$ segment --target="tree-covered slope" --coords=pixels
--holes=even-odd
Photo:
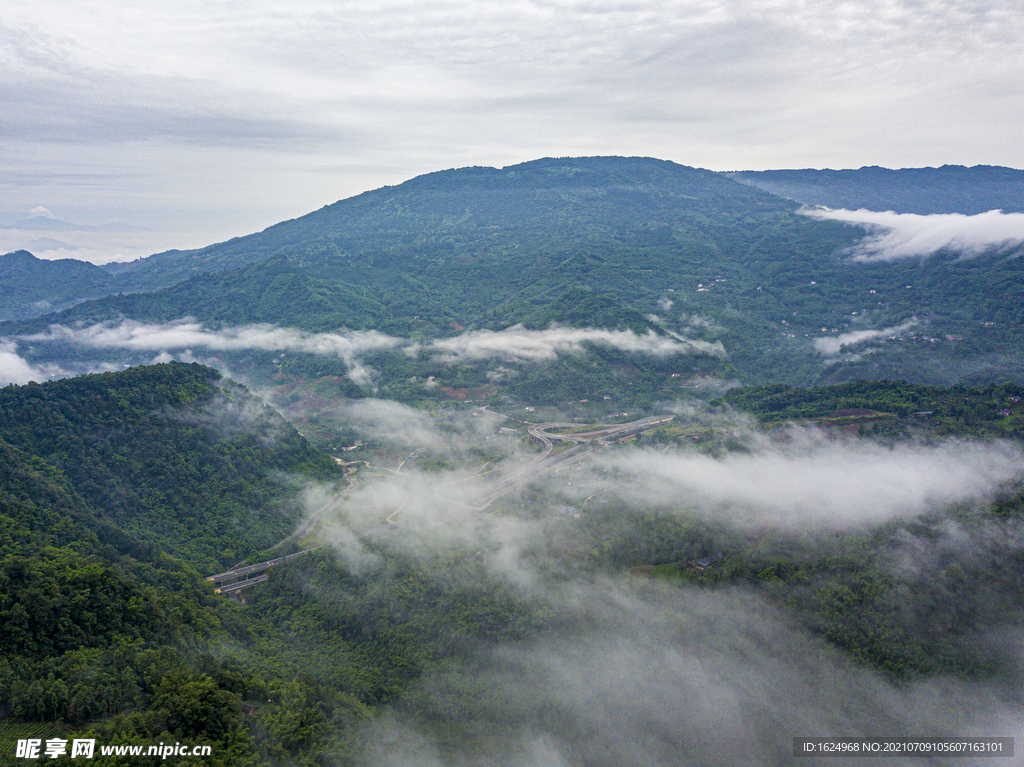
[[[544,159],[505,168],[465,168],[434,173],[348,199],[259,233],[195,251],[163,254],[120,268],[117,278],[125,291],[151,290],[169,282],[186,280],[158,290],[87,301],[63,313],[0,325],[0,331],[33,364],[66,360],[139,364],[123,350],[86,350],[33,337],[28,346],[18,337],[45,331],[48,325],[121,321],[174,322],[190,316],[213,327],[268,323],[318,332],[371,328],[394,336],[432,338],[481,329],[500,330],[518,323],[543,328],[555,323],[636,329],[658,327],[705,343],[720,343],[736,374],[745,382],[805,385],[863,379],[904,379],[927,384],[976,383],[1024,378],[1024,261],[1014,252],[991,251],[968,258],[947,249],[923,258],[859,260],[850,249],[866,233],[857,227],[799,216],[797,204],[721,174],[645,158]],[[1014,199],[1018,170],[944,168],[895,171],[806,172],[851,178],[885,198],[941,199],[946,208],[968,210],[987,194]],[[281,373],[267,360],[239,362],[256,381]],[[373,369],[400,367],[406,380],[435,374],[377,360]],[[304,366],[315,375],[328,367],[312,357]]]
[[[256,262],[281,252],[300,265],[315,265],[324,275],[373,287],[385,275],[396,288],[412,291],[426,287],[436,291],[450,285],[476,310],[487,305],[474,292],[485,286],[499,291],[489,299],[514,293],[527,285],[579,274],[624,288],[633,282],[646,283],[645,273],[660,267],[667,253],[691,262],[721,249],[736,250],[750,243],[758,226],[792,213],[793,204],[715,173],[648,158],[578,158],[541,160],[503,168],[465,168],[434,173],[353,197],[258,233],[171,258],[145,260],[120,276],[125,289],[140,289]]]
[[[329,330],[341,327],[360,328],[374,327],[385,316],[385,308],[377,299],[365,297],[363,291],[336,281],[323,279],[279,255],[266,261],[213,274],[204,274],[152,292],[123,294],[85,302],[60,313],[15,323],[20,332],[32,332],[45,329],[51,323],[66,324],[115,320],[125,317],[144,322],[163,322],[189,317],[215,325],[242,325],[254,323],[276,323],[312,330]]]
[[[740,683],[720,675],[695,687],[691,699],[726,689],[762,711],[759,699],[795,687],[750,680],[750,657],[778,666],[800,653],[803,689],[815,689],[822,678],[837,679],[844,698],[880,689],[886,713],[898,692],[865,669],[908,683],[932,675],[956,691],[959,676],[1000,701],[1019,702],[1015,638],[1024,565],[1017,549],[1021,508],[1019,486],[998,499],[889,525],[825,535],[732,527],[726,514],[698,515],[696,495],[653,508],[630,504],[642,489],[632,483],[588,498],[577,521],[557,512],[563,482],[584,480],[584,471],[503,499],[498,510],[470,511],[447,526],[398,525],[357,552],[337,538],[345,556],[326,548],[275,567],[242,607],[213,592],[192,566],[194,551],[111,506],[128,491],[150,521],[182,507],[171,497],[158,509],[144,504],[169,481],[190,483],[213,500],[187,521],[192,538],[208,540],[238,481],[254,485],[275,470],[316,476],[331,465],[284,426],[245,395],[200,366],[158,366],[0,390],[0,749],[13,754],[12,737],[44,725],[55,738],[92,737],[100,744],[209,743],[213,767],[374,764],[382,760],[360,754],[379,740],[383,753],[438,753],[472,763],[506,764],[537,731],[569,745],[589,739],[591,753],[606,747],[583,714],[603,707],[563,692],[579,678],[588,693],[624,689],[629,713],[645,694],[655,700],[674,764],[687,755],[682,727],[706,731],[706,715],[685,705],[661,706],[667,688],[639,672],[713,667],[740,670]],[[835,406],[949,406],[939,417],[955,419],[963,398],[985,419],[1020,407],[1020,387],[944,391],[891,383],[800,391],[781,388],[733,394],[733,403],[764,416],[825,412]],[[573,672],[577,665],[552,666],[546,659],[589,658],[612,676]],[[422,733],[409,747],[388,734],[397,721]],[[692,562],[702,552],[723,551],[723,557],[704,569]],[[145,762],[97,756],[91,763],[108,766]],[[752,620],[733,623],[730,610],[749,607]],[[924,566],[893,568],[910,551]],[[604,655],[599,639],[609,636],[621,652]],[[543,683],[523,663],[542,659]],[[960,723],[962,708],[955,695],[948,708]],[[668,647],[673,654],[642,654],[647,646]],[[35,764],[74,764],[78,760],[41,758]],[[788,715],[771,724],[775,731],[797,720]],[[167,541],[181,551],[184,561],[163,551]],[[725,655],[701,655],[707,647],[729,649]],[[766,627],[764,642],[743,638]],[[666,662],[693,653],[694,663]],[[651,582],[624,572],[650,572]],[[621,662],[639,651],[640,664]]]
[[[200,671],[198,647],[223,632],[211,589],[202,585],[193,569],[101,518],[57,468],[0,440],[0,622],[0,722],[6,736],[31,722],[47,721],[53,735],[91,728],[115,715],[131,712],[139,719],[133,727],[122,719],[118,733],[108,730],[100,742],[130,742],[131,735],[172,741],[177,737],[211,745],[217,755],[212,764],[225,766],[244,762],[255,750],[245,730],[237,697]],[[186,713],[198,703],[214,704],[204,722]],[[13,755],[14,742],[3,738],[4,754]]]
[[[186,560],[199,569],[214,571],[228,567],[288,535],[301,512],[292,498],[294,491],[283,483],[286,475],[321,480],[334,475],[333,461],[310,446],[290,425],[236,384],[222,381],[218,372],[199,366],[173,363],[0,390],[0,439],[54,466],[89,505],[119,527]]]
[[[110,294],[115,288],[116,280],[101,268],[92,264],[72,259],[50,261],[38,259],[27,251],[22,250],[0,255],[0,319],[17,319],[37,316],[60,310],[86,299]]]
[[[368,714],[400,696],[428,665],[444,662],[454,647],[523,634],[532,624],[528,607],[497,589],[466,591],[451,582],[453,566],[480,569],[468,558],[426,565],[398,557],[357,577],[323,551],[275,573],[250,610],[219,596],[200,577],[210,565],[208,549],[234,547],[239,560],[264,548],[282,516],[274,511],[283,494],[271,488],[277,473],[322,477],[333,473],[333,461],[308,447],[287,424],[207,368],[172,364],[0,390],[0,723],[1,753],[14,754],[14,738],[38,733],[43,722],[49,737],[97,739],[96,765],[122,765],[128,761],[101,757],[99,745],[171,743],[210,744],[214,767],[295,765],[326,753],[346,764],[353,753],[353,731]],[[169,514],[182,526],[167,529]]]
[[[944,165],[938,168],[910,168],[895,170],[875,166],[843,170],[823,169],[748,171],[726,174],[731,177],[774,194],[806,204],[839,208],[923,214],[948,213],[977,214],[996,209],[1011,212],[1024,212],[1024,171],[1000,166],[973,166]]]
[[[945,387],[916,385],[901,381],[859,381],[804,389],[780,384],[737,388],[728,392],[716,402],[750,413],[763,422],[776,425],[792,421],[806,421],[826,427],[841,426],[879,430],[993,438],[1024,438],[1024,407],[1020,405],[1024,392],[1024,385],[1008,383],[974,387],[962,386]]]

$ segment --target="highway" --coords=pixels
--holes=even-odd
[[[314,511],[302,521],[294,532],[270,548],[271,551],[281,548],[287,543],[294,540],[300,540],[312,532],[319,524],[327,512],[337,507],[339,500],[354,490],[357,485],[357,481],[347,476],[348,487],[332,496],[330,500]]]
[[[673,420],[675,415],[651,417],[621,424],[598,425],[593,431],[562,434],[549,433],[553,429],[580,429],[579,423],[552,422],[528,425],[528,433],[544,445],[542,453],[521,467],[515,472],[491,483],[481,494],[470,507],[475,510],[484,510],[495,500],[514,488],[522,486],[536,477],[553,472],[579,461],[595,452],[654,428],[663,423]],[[574,446],[553,456],[554,441],[572,442]]]
[[[542,452],[521,466],[514,472],[484,485],[477,497],[468,504],[452,500],[460,509],[430,526],[442,525],[456,516],[464,515],[466,511],[483,511],[498,498],[540,476],[557,471],[615,443],[624,441],[674,419],[675,415],[650,417],[626,423],[598,425],[591,431],[560,434],[550,432],[555,429],[580,429],[579,423],[552,422],[528,425],[529,435],[544,445]],[[217,586],[216,593],[233,594],[267,580],[269,568],[324,547],[318,546],[261,563],[232,569],[206,578]],[[279,548],[289,541],[300,539],[312,532],[327,512],[336,506],[339,500],[355,487],[355,482],[350,479],[349,487],[337,494],[300,524],[297,530],[272,548]],[[358,540],[389,532],[401,524],[394,519],[405,507],[401,506],[387,517],[384,524],[354,536]],[[555,454],[554,441],[569,442],[574,446]]]
[[[252,565],[241,567],[237,567],[231,570],[205,578],[219,588],[216,588],[217,593],[231,593],[267,580],[266,572],[272,567],[316,550],[318,547],[305,550],[282,557]]]

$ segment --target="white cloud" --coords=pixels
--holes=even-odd
[[[834,356],[840,353],[842,345],[853,345],[884,337],[901,334],[915,325],[916,320],[911,320],[898,326],[881,329],[868,329],[848,332],[833,336],[814,338],[813,344],[816,351],[827,356]]]
[[[866,441],[831,441],[812,432],[793,431],[789,444],[765,446],[751,454],[730,454],[720,460],[699,454],[673,454],[633,451],[607,455],[602,464],[628,472],[632,477],[630,497],[652,503],[696,508],[711,517],[744,525],[773,525],[796,530],[825,530],[879,524],[895,519],[912,517],[950,504],[986,498],[1003,483],[1024,478],[1024,456],[1019,447],[1003,444],[977,444],[952,441],[937,445],[901,445],[889,447]]]
[[[122,348],[140,350],[162,350],[198,346],[218,350],[236,350],[249,349],[302,351],[314,354],[336,356],[346,359],[367,351],[395,346],[400,340],[375,331],[352,331],[344,333],[315,333],[289,328],[280,328],[265,323],[211,330],[192,320],[186,319],[175,323],[150,324],[129,320],[117,324],[105,323],[79,328],[52,325],[47,332],[26,336],[27,340],[42,341],[59,339],[97,348]]]
[[[44,332],[18,337],[27,341],[66,341],[88,347],[158,352],[156,359],[168,359],[167,352],[179,349],[190,355],[193,347],[225,352],[252,349],[270,351],[290,351],[337,357],[349,367],[349,376],[361,384],[369,383],[369,371],[359,363],[360,356],[377,350],[404,347],[411,355],[426,349],[440,353],[445,360],[480,360],[494,357],[533,361],[554,360],[558,353],[579,351],[587,343],[606,344],[630,353],[646,354],[661,357],[698,352],[724,356],[721,342],[711,343],[686,339],[679,336],[663,337],[651,332],[641,336],[633,332],[586,328],[551,328],[547,330],[530,330],[517,326],[501,331],[473,331],[453,338],[432,340],[426,347],[375,331],[347,331],[335,333],[316,333],[264,324],[209,329],[189,317],[177,322],[153,324],[131,320],[80,327],[52,325]]]
[[[144,257],[163,250],[199,248],[209,244],[213,241],[213,234],[197,231],[180,234],[155,232],[64,231],[50,233],[0,227],[0,254],[23,249],[44,260],[73,259],[98,264],[129,261]],[[51,234],[51,237],[41,237],[40,234]]]
[[[618,331],[590,328],[555,327],[544,330],[531,330],[517,325],[501,331],[482,330],[469,332],[452,338],[432,341],[428,348],[441,351],[447,359],[455,360],[497,357],[535,361],[554,360],[558,354],[579,351],[586,344],[603,344],[628,352],[662,357],[699,352],[724,357],[724,349],[720,342],[714,344],[676,336],[670,337],[660,336],[651,331],[644,335],[639,335],[630,330]]]
[[[41,370],[33,366],[18,354],[16,344],[8,341],[0,341],[0,385],[15,384],[25,384],[32,381],[41,382],[48,380],[49,376]]]
[[[543,156],[608,154],[656,156],[722,170],[774,167],[856,167],[868,163],[903,167],[947,163],[1024,165],[1022,144],[1009,140],[1024,119],[1018,85],[1024,75],[1024,11],[1017,0],[951,0],[941,3],[895,2],[680,0],[512,3],[453,0],[428,4],[389,0],[374,4],[296,0],[283,7],[265,0],[239,5],[135,2],[130,13],[109,0],[76,6],[51,0],[9,0],[0,29],[0,67],[4,72],[0,196],[23,210],[44,200],[63,217],[87,208],[131,208],[122,219],[150,225],[154,217],[259,228],[348,195],[435,169],[477,164],[503,165]]]
[[[874,737],[879,732],[938,732],[979,737],[991,732],[1020,739],[1022,707],[1016,694],[1001,691],[999,683],[947,678],[892,685],[860,663],[850,662],[799,626],[789,611],[751,592],[733,588],[699,589],[648,583],[641,589],[619,582],[578,583],[566,578],[545,583],[541,598],[560,619],[531,641],[481,643],[464,669],[455,664],[426,674],[417,687],[417,707],[407,706],[366,721],[359,735],[366,751],[356,763],[362,767],[464,767],[471,764],[516,767],[567,767],[580,764],[655,767],[702,764],[763,766],[793,763],[793,736],[801,732],[834,737]],[[463,728],[469,731],[463,739],[449,736]],[[836,759],[836,764],[857,764],[858,759]],[[1011,632],[1006,642],[1019,641],[1019,632]],[[966,760],[964,764],[981,765],[988,759]]]
[[[122,349],[163,352],[174,349],[190,350],[193,346],[222,351],[254,349],[269,351],[294,351],[340,358],[349,368],[349,376],[359,384],[368,383],[368,371],[359,362],[358,357],[365,353],[398,345],[402,340],[374,331],[351,331],[340,333],[313,333],[291,328],[281,328],[266,324],[259,324],[210,330],[189,318],[178,322],[154,324],[125,320],[117,324],[103,323],[76,329],[54,324],[45,332],[24,336],[24,340],[37,341],[63,340],[93,348]]]
[[[409,447],[444,447],[445,440],[428,413],[391,400],[371,399],[359,399],[347,403],[337,414],[345,423],[357,429],[362,433],[384,441]]]
[[[801,210],[803,214],[814,218],[841,221],[861,226],[873,232],[856,245],[853,252],[856,261],[890,261],[906,258],[927,256],[943,249],[959,252],[966,256],[977,255],[988,250],[1013,248],[1024,242],[1024,213],[1005,214],[997,210],[970,216],[956,213],[923,215],[872,211],[861,209],[856,211],[817,208]]]

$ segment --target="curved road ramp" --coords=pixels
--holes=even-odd
[[[586,432],[551,433],[556,429],[578,429],[580,424],[553,422],[529,425],[528,430],[531,437],[544,445],[544,450],[513,473],[489,483],[466,510],[483,511],[497,498],[541,475],[557,470],[574,463],[597,451],[632,438],[674,419],[674,415],[650,417],[622,424],[598,425]],[[234,569],[205,578],[216,586],[215,592],[235,597],[244,589],[254,586],[267,580],[269,570],[275,566],[324,547],[320,546],[263,562]],[[389,517],[388,523],[359,534],[358,538],[369,537],[392,529],[400,524]],[[569,449],[553,454],[555,441],[574,443]],[[320,514],[313,514],[310,518],[319,520]],[[323,509],[332,506],[337,497]],[[294,538],[294,534],[280,543]]]

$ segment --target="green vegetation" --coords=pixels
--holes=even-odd
[[[66,477],[87,502],[120,528],[204,569],[226,568],[288,535],[301,512],[281,478],[288,473],[303,479],[328,479],[338,475],[332,461],[308,445],[286,422],[236,384],[221,380],[217,372],[195,365],[170,364],[141,367],[114,374],[103,374],[0,390],[0,439],[51,464]]]
[[[775,194],[807,204],[854,210],[864,208],[875,211],[924,214],[947,213],[977,214],[998,209],[1008,212],[1024,212],[1024,171],[998,166],[978,166],[967,168],[963,166],[947,165],[941,167],[892,170],[875,166],[852,170],[785,170],[751,171],[727,174],[731,177]]]
[[[621,567],[645,568],[653,579],[710,589],[732,588],[737,583],[747,584],[793,614],[808,629],[843,651],[852,661],[877,669],[893,679],[903,681],[940,674],[984,677],[1007,671],[998,643],[985,640],[984,628],[995,623],[1018,624],[1024,615],[1020,598],[1024,584],[1024,558],[1004,538],[1015,535],[1024,497],[1019,490],[1000,500],[992,509],[960,511],[956,516],[961,543],[938,547],[934,560],[924,558],[917,541],[941,541],[949,532],[947,519],[940,515],[903,524],[891,524],[866,533],[858,532],[801,541],[767,531],[755,536],[740,536],[726,528],[666,514],[649,516],[612,536],[601,556]],[[720,550],[725,556],[703,567],[696,566],[697,560]],[[967,552],[960,549],[969,538],[976,542]]]
[[[0,733],[7,739],[31,734],[96,737],[103,744],[183,741],[214,746],[212,765],[264,765],[351,764],[362,747],[367,722],[384,710],[403,711],[451,747],[467,737],[485,737],[473,708],[497,698],[476,679],[481,657],[575,634],[588,619],[554,614],[547,598],[490,570],[483,552],[458,541],[422,547],[418,531],[395,532],[367,545],[360,567],[347,566],[326,549],[273,569],[267,582],[247,593],[245,606],[216,595],[200,574],[222,566],[228,549],[242,540],[254,555],[292,524],[282,474],[324,481],[337,476],[333,463],[242,390],[203,366],[169,364],[0,390],[0,621]],[[856,662],[903,681],[940,673],[985,678],[1004,669],[997,647],[977,639],[984,626],[1018,617],[1024,560],[1006,547],[1024,506],[1019,490],[1010,490],[992,506],[955,509],[957,528],[982,542],[969,559],[939,549],[934,560],[906,573],[891,566],[915,540],[940,540],[948,532],[942,515],[862,532],[820,538],[740,532],[682,509],[638,513],[621,500],[598,493],[580,517],[561,516],[544,530],[543,545],[524,550],[535,572],[564,585],[612,579],[646,599],[647,581],[623,574],[627,569],[682,588],[753,590]],[[805,392],[783,388],[738,390],[725,399],[770,414],[816,414],[840,404],[898,410],[902,403],[929,402],[955,409],[967,392],[889,383],[848,385]],[[539,522],[554,500],[532,490],[494,512]],[[970,390],[975,406],[1015,400],[1014,386]],[[643,441],[687,435],[666,428]]]
[[[215,765],[304,765],[326,750],[343,758],[352,752],[353,731],[368,714],[395,699],[423,670],[469,652],[473,645],[524,636],[537,624],[537,610],[501,587],[464,591],[460,571],[481,569],[466,553],[422,563],[390,553],[380,566],[358,575],[347,571],[328,553],[309,555],[272,574],[246,609],[215,594],[198,574],[262,548],[291,527],[292,516],[280,517],[286,493],[273,487],[280,472],[323,480],[334,475],[333,461],[309,447],[288,425],[206,367],[171,364],[0,390],[5,431],[0,440],[0,642],[0,699],[5,753],[13,753],[7,739],[43,732],[31,722],[59,722],[43,734],[89,734],[105,744],[182,741],[213,744]]]
[[[119,295],[82,303],[58,315],[0,325],[5,337],[44,330],[51,323],[119,322],[123,318],[160,323],[194,317],[213,328],[263,322],[320,332],[368,328],[421,341],[478,329],[502,329],[518,323],[541,329],[555,323],[647,331],[655,314],[660,326],[693,339],[723,344],[735,378],[751,384],[784,383],[804,386],[867,379],[901,379],[935,386],[1024,379],[1024,258],[991,253],[968,259],[951,252],[893,262],[854,262],[846,251],[864,234],[861,229],[797,215],[796,204],[719,174],[643,158],[545,159],[504,169],[472,168],[431,174],[351,198],[253,235],[195,251],[165,254],[118,268]],[[35,342],[26,353],[31,361],[110,359],[138,365],[138,354]],[[818,351],[813,341],[858,331],[887,329],[891,331],[827,355]],[[946,200],[949,184],[935,186],[913,171],[893,171],[903,187]],[[251,351],[224,354],[232,366],[266,367],[267,357]],[[956,188],[1013,189],[1014,180],[990,180]],[[305,381],[330,363],[307,355]],[[965,171],[972,179],[992,176],[984,168]]]
[[[34,317],[62,310],[86,299],[103,296],[113,292],[116,280],[101,268],[89,263],[72,259],[49,261],[39,259],[23,249],[0,256],[0,319],[4,320]]]
[[[733,389],[716,401],[753,414],[762,422],[768,424],[807,419],[838,425],[872,423],[882,414],[896,415],[899,420],[891,426],[939,435],[1012,437],[1024,438],[1024,385],[1016,384],[990,385],[982,387],[954,386],[949,388],[909,384],[905,381],[861,381],[856,383],[801,389],[781,384]]]
[[[448,748],[467,735],[478,704],[501,699],[480,680],[481,660],[585,633],[587,617],[554,614],[546,589],[602,586],[654,604],[667,592],[755,595],[855,664],[900,683],[936,675],[1001,679],[1009,667],[985,628],[1020,624],[1024,561],[1017,549],[1024,494],[1009,486],[996,498],[873,529],[804,535],[711,522],[696,504],[638,512],[627,493],[601,489],[565,498],[540,482],[452,526],[487,519],[512,539],[536,525],[538,540],[436,541],[401,522],[346,562],[324,548],[275,568],[240,604],[217,594],[201,577],[256,557],[292,532],[301,515],[300,489],[343,481],[342,467],[314,445],[363,461],[395,449],[381,433],[367,437],[338,407],[359,398],[391,399],[420,407],[444,440],[471,401],[537,420],[595,422],[639,417],[667,402],[720,395],[710,413],[666,423],[617,450],[648,449],[660,456],[752,450],[735,412],[750,413],[774,438],[791,421],[875,439],[1024,439],[1024,259],[988,254],[967,261],[945,252],[923,261],[852,263],[843,253],[859,232],[795,215],[796,205],[721,175],[644,158],[593,158],[441,172],[352,198],[249,237],[107,270],[122,290],[142,291],[80,303],[57,315],[3,323],[5,337],[42,331],[52,323],[172,322],[190,315],[213,329],[264,322],[314,332],[375,329],[422,345],[362,354],[369,379],[350,376],[351,360],[278,350],[227,351],[217,359],[265,392],[291,424],[244,389],[202,365],[162,364],[0,390],[0,739],[91,732],[105,744],[184,740],[215,745],[213,765],[353,764],[370,721],[386,710],[420,721]],[[515,325],[598,327],[723,343],[725,356],[701,352],[655,358],[594,344],[539,362],[443,357],[428,341]],[[425,471],[431,484],[448,471],[479,468],[511,451],[512,434],[507,442],[418,449],[404,471]],[[34,364],[56,359],[90,365],[150,361],[154,353],[82,348],[60,340],[19,339],[17,352]],[[891,176],[864,169],[855,176],[796,179],[853,190],[863,177],[885,177],[878,197],[925,205],[907,190],[935,174]],[[22,265],[22,304],[51,276],[26,253],[3,262]],[[883,326],[893,331],[825,354],[813,340]],[[963,190],[978,206],[989,204],[981,182]],[[934,206],[958,171],[942,169]],[[575,467],[556,477],[568,488]]]
[[[241,325],[255,323],[278,323],[309,330],[335,329],[343,326],[358,329],[374,326],[385,318],[385,307],[376,300],[363,298],[363,292],[345,284],[319,278],[280,256],[240,269],[199,276],[152,293],[133,293],[108,297],[98,302],[87,302],[62,313],[59,317],[62,323],[110,321],[124,316],[146,322],[158,322],[190,316],[213,325]],[[23,324],[25,330],[44,330],[53,318]]]

